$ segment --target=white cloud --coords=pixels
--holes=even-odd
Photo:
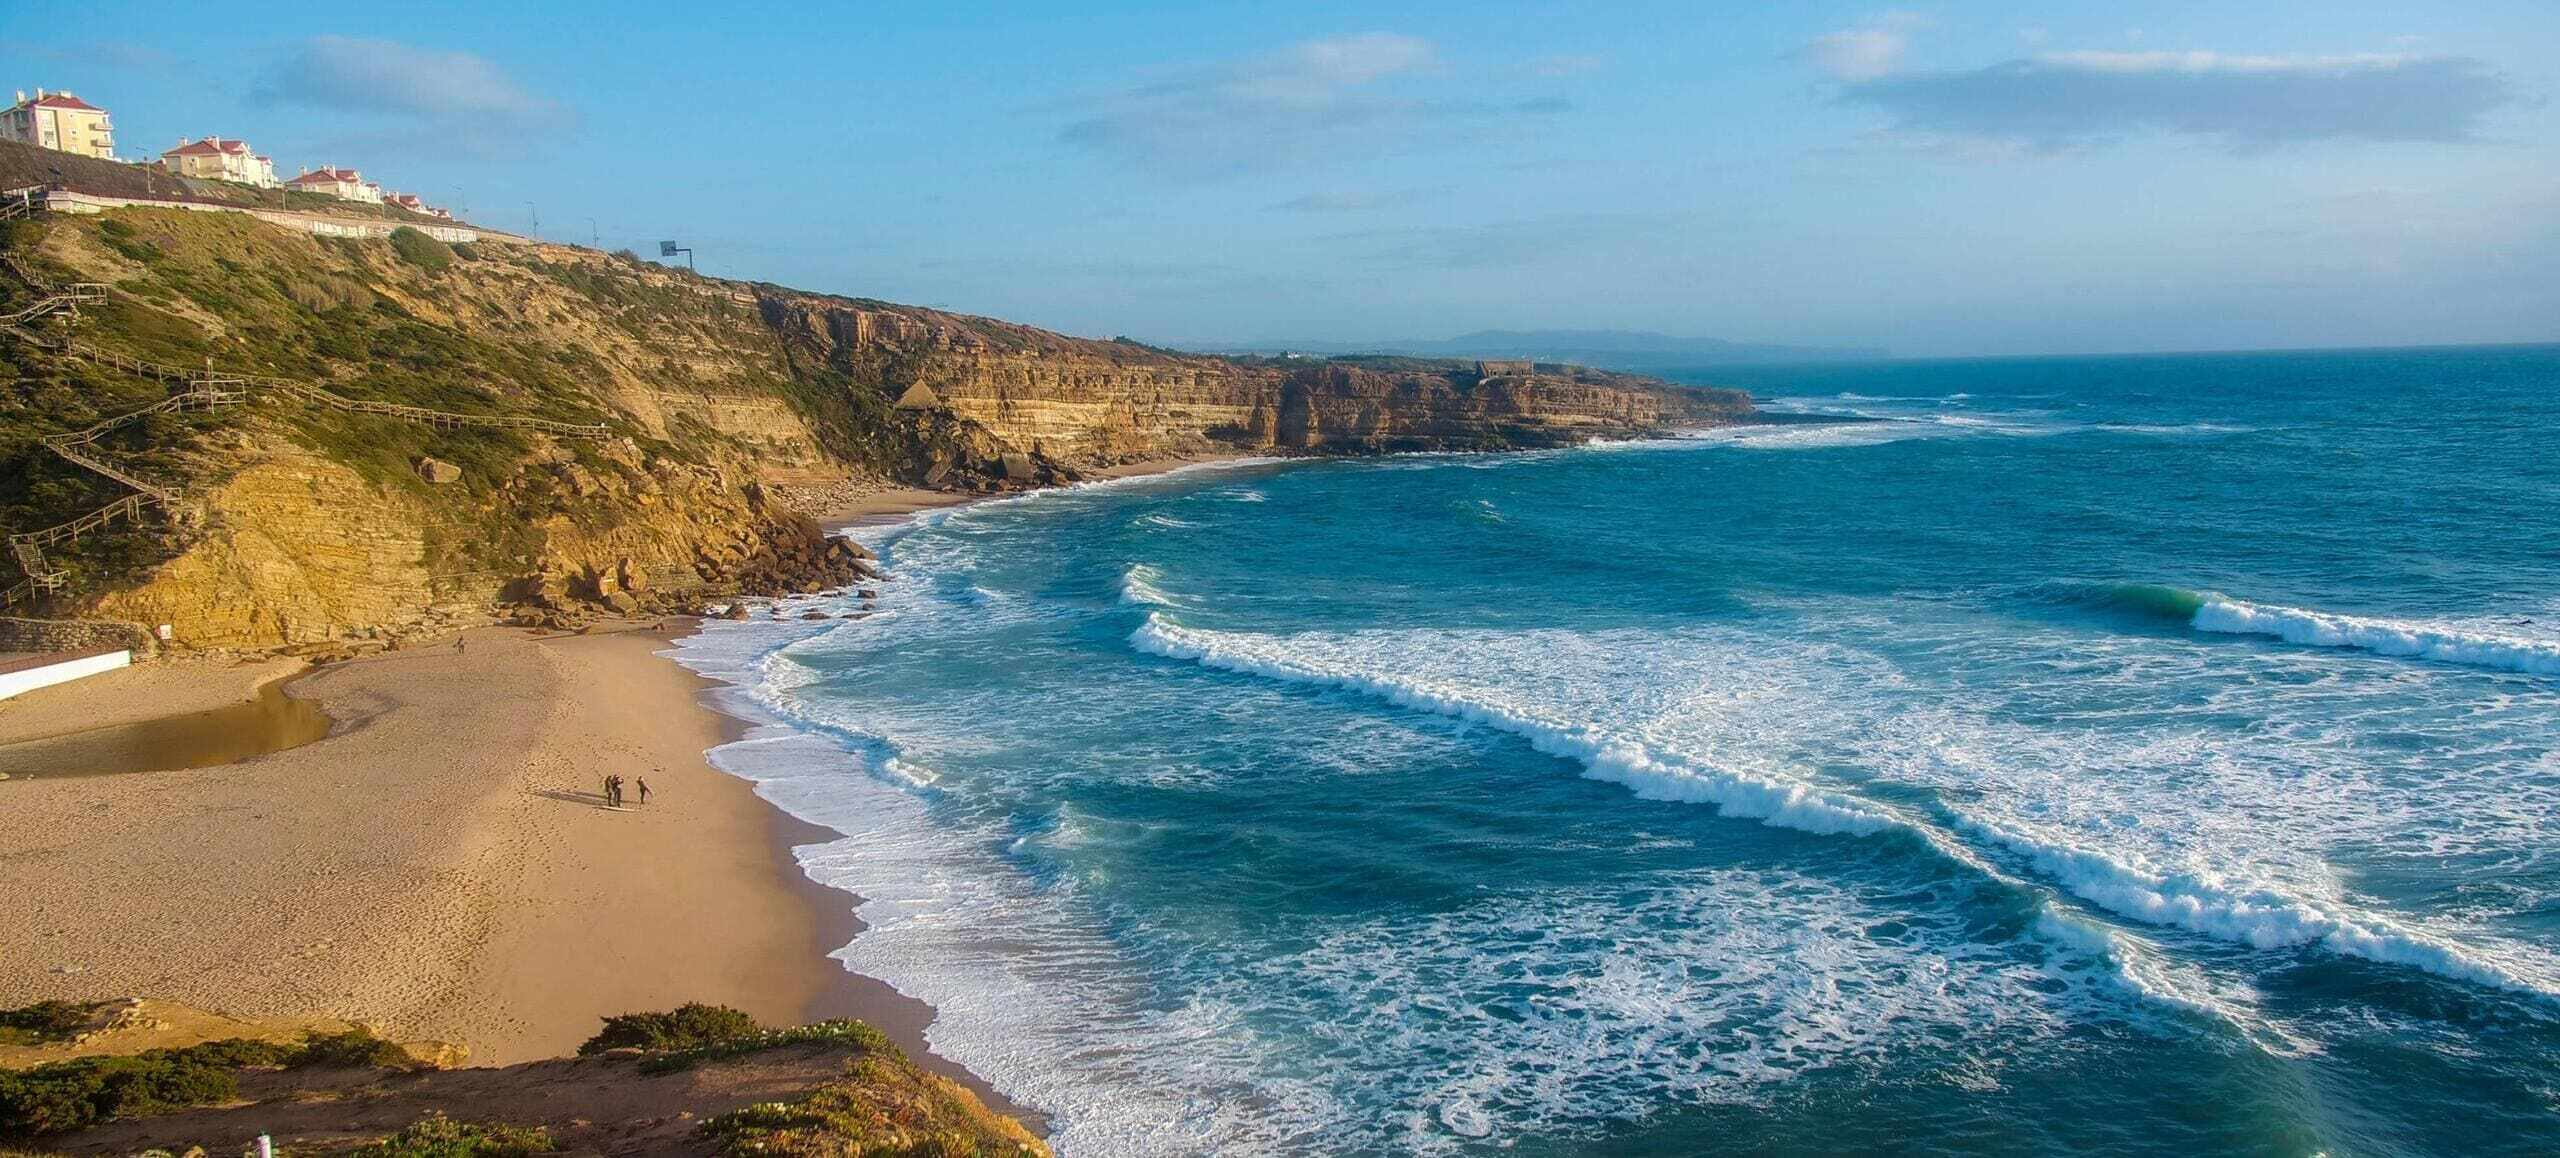
[[[1834,78],[1846,81],[1864,81],[1885,75],[1898,67],[1909,46],[1911,35],[1923,27],[1926,21],[1914,13],[1888,12],[1849,28],[1829,33],[1811,41],[1802,52]]]
[[[2297,56],[2145,51],[2054,52],[1970,70],[1886,74],[1843,85],[1841,99],[1882,109],[1893,118],[1892,132],[1919,138],[1963,138],[2048,150],[2144,132],[2217,138],[2237,148],[2256,149],[2314,140],[2455,142],[2474,139],[2483,117],[2518,98],[2506,80],[2476,59],[2378,54]]]
[[[1431,42],[1411,36],[1379,32],[1299,43],[1261,56],[1197,67],[1078,103],[1082,114],[1061,131],[1062,139],[1151,169],[1185,175],[1214,175],[1413,145],[1462,121],[1486,122],[1564,112],[1570,106],[1555,98],[1496,101],[1449,93],[1484,83],[1450,75]]]
[[[468,52],[430,50],[391,41],[321,35],[299,42],[261,74],[250,89],[252,100],[333,110],[383,119],[391,136],[429,137],[475,152],[506,151],[566,128],[572,118],[563,106],[526,90],[490,61]]]

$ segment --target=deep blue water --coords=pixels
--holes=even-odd
[[[774,722],[717,756],[787,807],[851,834],[803,853],[810,872],[868,897],[848,962],[940,1007],[935,1045],[1051,1117],[1066,1154],[1656,1154],[1739,1153],[2516,1154],[2560,1152],[2560,532],[2560,347],[1718,369],[1773,410],[1881,419],[1539,453],[1239,465],[985,504],[867,533],[893,567],[878,614],[858,622],[718,624],[684,653]]]

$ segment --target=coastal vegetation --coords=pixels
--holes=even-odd
[[[632,1013],[605,1017],[602,1030],[577,1048],[581,1057],[618,1049],[657,1051],[688,1050],[756,1035],[763,1029],[750,1015],[734,1008],[689,1002],[670,1011]]]
[[[566,1149],[605,1149],[609,1140],[732,1154],[896,1158],[1045,1154],[1047,1149],[1019,1123],[989,1110],[964,1088],[917,1065],[875,1028],[851,1020],[769,1029],[735,1008],[692,1003],[672,1010],[610,1016],[576,1059],[488,1070],[435,1071],[405,1048],[360,1029],[285,1042],[233,1039],[128,1054],[76,1057],[0,1074],[0,1144],[154,1147],[176,1151],[241,1134],[271,1132],[290,1153],[344,1153],[355,1158],[514,1158]],[[367,1135],[335,1123],[325,1107],[342,1102],[410,1116],[398,1129]],[[50,1004],[0,1013],[11,1024],[69,1025],[70,1015]],[[561,1107],[552,1094],[565,1066],[580,1067],[571,1082],[596,1102]],[[446,1084],[391,1079],[442,1072],[469,1077]],[[801,1075],[794,1091],[773,1097],[776,1073]],[[118,1123],[113,1142],[94,1132]],[[264,1076],[308,1071],[282,1083]]]
[[[558,1148],[545,1128],[456,1121],[441,1114],[432,1114],[388,1137],[347,1151],[348,1158],[517,1158],[550,1152]]]
[[[228,1101],[239,1095],[238,1072],[248,1069],[357,1068],[392,1069],[416,1066],[410,1053],[359,1028],[335,1035],[314,1035],[292,1044],[245,1039],[230,1039],[127,1055],[80,1057],[0,1074],[0,1139],[29,1139],[69,1132],[106,1121]]]
[[[79,1003],[56,1000],[45,1000],[20,1008],[0,1010],[0,1045],[40,1045],[69,1040],[87,1028],[100,1003]]]

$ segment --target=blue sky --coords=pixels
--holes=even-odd
[[[0,11],[0,88],[69,88],[112,109],[128,156],[207,133],[245,137],[285,168],[338,162],[502,228],[651,251],[659,237],[693,242],[706,272],[984,313],[1079,333],[1178,342],[1432,338],[1483,328],[1631,328],[1759,342],[1880,345],[1917,355],[2560,340],[2560,6],[2545,0],[2459,4],[1570,4],[810,5],[718,15],[727,5],[459,3],[432,5],[10,4]]]

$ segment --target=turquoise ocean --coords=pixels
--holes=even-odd
[[[1231,463],[956,508],[861,532],[892,573],[869,618],[713,624],[678,651],[754,729],[713,756],[787,810],[847,834],[799,853],[811,876],[864,897],[844,963],[938,1007],[932,1044],[1048,1118],[1068,1156],[1232,1154],[1621,1155],[1907,1153],[2474,1155],[2560,1153],[2560,347],[1727,367],[1686,377],[1751,390],[1771,414],[1845,418],[1541,452]]]

